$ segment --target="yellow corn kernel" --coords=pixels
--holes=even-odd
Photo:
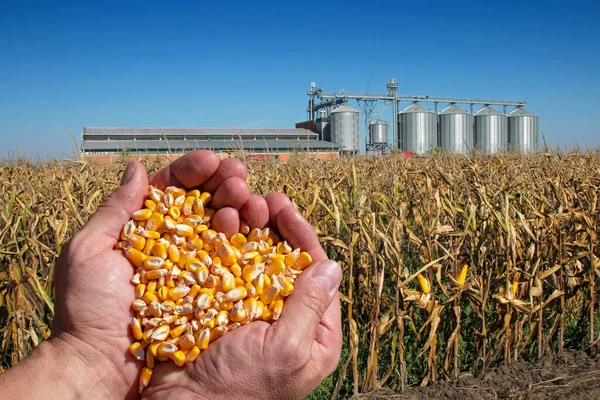
[[[244,300],[244,311],[245,309],[247,319],[252,320],[256,318],[257,314],[257,300],[255,297],[251,297]]]
[[[186,331],[187,327],[187,325],[185,324],[177,326],[177,327],[170,330],[170,334],[172,338],[175,338],[179,336],[184,332]]]
[[[164,192],[161,190],[153,186],[149,186],[149,190],[148,197],[154,201],[156,203],[160,202],[164,196]]]
[[[170,260],[175,264],[179,263],[180,257],[180,251],[175,244],[171,244],[168,248],[168,255]]]
[[[276,279],[280,287],[280,294],[284,297],[288,296],[293,292],[294,288],[294,287],[290,280],[283,276],[279,275],[276,278]]]
[[[243,234],[239,233],[237,233],[233,235],[230,240],[231,244],[236,247],[240,247],[247,243],[247,239],[246,238]]]
[[[269,308],[272,313],[272,319],[273,321],[278,320],[281,314],[283,307],[283,300],[281,299],[275,299],[271,304]]]
[[[147,222],[145,227],[146,231],[156,231],[162,228],[165,223],[165,218],[162,214],[158,212],[154,212],[150,217]]]
[[[210,329],[206,327],[203,328],[203,329],[199,331],[198,337],[196,339],[196,345],[199,349],[203,350],[207,349],[208,345],[210,341]]]
[[[143,231],[139,234],[147,239],[152,239],[156,240],[160,238],[160,233],[156,231],[150,230],[145,230]]]
[[[185,196],[187,194],[186,193],[185,189],[174,186],[170,186],[165,189],[165,193],[168,193],[172,195],[174,197],[172,198],[177,198],[181,196]]]
[[[227,301],[236,302],[246,297],[248,293],[246,288],[242,286],[238,286],[231,290],[226,293],[225,298]]]
[[[152,356],[157,357],[158,355],[157,350],[158,352],[158,346],[159,346],[161,342],[152,342],[148,347],[148,353],[152,354]]]
[[[463,265],[459,276],[457,281],[460,286],[464,285],[464,283],[465,283],[468,270],[468,265],[466,264],[464,265]]]
[[[167,358],[176,351],[177,351],[177,347],[173,344],[168,342],[161,342],[158,347],[157,352],[157,357],[162,358],[167,357]]]
[[[193,284],[190,290],[190,291],[187,296],[191,296],[192,298],[196,297],[196,296],[199,292],[201,288],[201,286],[197,284]]]
[[[155,239],[147,238],[146,241],[145,245],[142,251],[145,255],[149,255],[151,254],[151,250],[155,243]]]
[[[261,315],[261,319],[268,322],[271,322],[273,315],[272,311],[267,308],[268,307],[263,307],[262,313]]]
[[[180,211],[176,206],[173,206],[169,208],[168,212],[169,216],[175,220],[176,220],[181,216],[181,212]]]
[[[255,289],[255,291],[256,295],[260,295],[263,293],[265,285],[265,281],[264,274],[259,274],[253,281],[252,283]]]
[[[146,287],[146,293],[149,293],[154,294],[156,290],[157,286],[157,282],[156,281],[152,281],[148,283]]]
[[[153,270],[157,270],[163,268],[165,261],[163,258],[154,256],[150,256],[145,259],[144,263],[144,267],[149,271]]]
[[[203,192],[200,196],[199,198],[201,199],[204,206],[205,206],[211,201],[212,197],[212,195],[211,194],[207,192]]]
[[[195,189],[189,191],[187,191],[186,196],[189,196],[196,197],[196,198],[200,197],[201,193],[199,190]]]
[[[230,315],[231,321],[236,322],[240,322],[246,319],[246,311],[245,311],[243,302],[240,300],[234,304],[233,308],[231,311]]]
[[[182,210],[184,215],[188,215],[192,213],[194,211],[193,210],[192,206],[196,197],[187,195],[189,196],[185,197],[185,198]]]
[[[167,339],[169,335],[170,331],[170,329],[169,325],[162,325],[156,328],[155,328],[153,332],[150,336],[152,340],[163,341]]]
[[[129,242],[127,241],[120,241],[116,243],[114,247],[115,250],[122,250],[129,245]]]
[[[168,295],[169,299],[175,302],[176,302],[184,297],[189,292],[187,288],[182,286],[177,286],[169,289]]]
[[[224,291],[228,291],[233,289],[236,286],[235,281],[235,276],[230,272],[225,272],[222,276],[221,284]]]
[[[231,311],[233,307],[234,303],[230,301],[223,301],[219,303],[219,311]]]
[[[217,326],[210,330],[210,342],[211,342],[220,337],[226,333],[227,333],[227,327],[225,326]]]
[[[155,358],[153,355],[150,351],[146,351],[146,367],[153,369],[155,366]]]
[[[137,285],[136,286],[135,291],[135,295],[136,299],[141,299],[143,296],[146,290],[146,284],[141,283]]]
[[[223,243],[218,249],[216,255],[221,258],[222,264],[226,266],[230,266],[236,262],[237,258],[231,246],[226,243]]]
[[[146,239],[143,237],[139,235],[133,233],[133,234],[129,235],[127,239],[127,240],[131,246],[137,250],[142,251],[144,248],[146,243]]]
[[[187,237],[191,236],[194,232],[194,230],[191,226],[184,224],[177,224],[175,227],[175,233],[180,236]]]
[[[231,273],[232,272],[235,277],[241,277],[242,275],[242,270],[241,266],[237,263],[235,263],[230,266]]]
[[[140,374],[139,385],[139,392],[140,396],[142,394],[144,389],[148,386],[151,380],[152,374],[153,369],[146,367],[144,367],[141,372]]]
[[[162,278],[166,275],[167,271],[166,269],[160,269],[156,270],[151,270],[146,272],[146,276],[147,278],[152,280],[154,279],[158,279]]]
[[[431,290],[430,285],[427,279],[422,274],[418,274],[417,277],[418,282],[420,286],[421,291],[425,294],[431,293],[430,292]]]
[[[132,218],[137,221],[144,221],[149,219],[153,212],[151,209],[145,209],[139,210],[135,212],[132,214]]]
[[[143,301],[147,303],[145,304],[150,304],[153,302],[159,301],[158,300],[157,296],[152,293],[150,293],[146,292],[142,298]]]
[[[178,262],[177,263],[180,267],[185,268],[186,264],[191,260],[194,258],[194,251],[187,251],[182,249],[181,251],[180,249],[180,257]]]
[[[297,270],[302,270],[309,266],[312,262],[312,258],[309,253],[305,252],[300,252],[300,253],[296,262],[292,267]]]
[[[262,300],[264,304],[271,304],[276,297],[279,293],[280,289],[278,285],[269,285],[263,292],[260,296],[261,302]]]
[[[140,251],[132,247],[130,248],[126,248],[123,250],[126,257],[130,262],[132,264],[137,268],[142,267],[144,261],[147,256]]]
[[[158,297],[161,301],[165,302],[164,301],[169,299],[169,288],[165,285],[166,286],[162,286],[158,291]]]
[[[200,348],[196,346],[195,346],[188,352],[187,357],[187,363],[193,363],[198,357],[200,353]]]
[[[196,233],[200,234],[208,230],[209,228],[208,226],[204,224],[201,224],[197,226],[196,225],[195,232]]]
[[[186,247],[191,250],[195,250],[198,251],[203,249],[204,244],[202,240],[202,239],[198,238],[200,237],[190,240],[186,243]]]
[[[164,218],[164,228],[169,231],[173,231],[174,230],[176,225],[177,225],[176,220],[173,219],[170,215],[166,215]],[[170,237],[166,235],[163,235],[163,237],[170,241],[173,241],[168,239]]]
[[[144,202],[145,207],[153,211],[156,209],[156,204],[153,200],[149,199],[146,199]]]
[[[247,235],[250,231],[250,226],[247,222],[243,221],[240,221],[240,233],[243,235]]]
[[[284,262],[287,267],[292,267],[297,261],[299,257],[300,253],[300,249],[295,249],[295,250],[286,255],[285,260]]]
[[[252,282],[256,277],[264,272],[264,266],[263,266],[259,264],[251,264],[243,268],[242,276],[246,282]]]
[[[135,342],[130,345],[129,350],[136,360],[143,360],[145,356],[144,349],[141,343],[139,342]]]
[[[136,340],[141,340],[143,334],[140,322],[137,318],[132,318],[130,326],[131,327],[132,335]]]
[[[206,310],[210,308],[215,297],[211,294],[203,293],[201,293],[198,298],[196,302],[197,307],[198,307],[203,310]]]
[[[163,259],[166,259],[168,255],[167,250],[164,244],[162,243],[155,243],[155,244],[152,249],[151,254],[156,257],[159,257]]]

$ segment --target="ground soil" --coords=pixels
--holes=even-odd
[[[566,351],[561,355],[547,355],[534,362],[520,361],[493,369],[486,373],[483,377],[478,379],[470,375],[461,376],[456,382],[443,382],[424,387],[409,388],[405,393],[394,393],[390,391],[383,390],[368,394],[361,395],[359,399],[400,399],[404,400],[431,399],[531,399],[600,400],[600,346],[596,345],[586,351]]]

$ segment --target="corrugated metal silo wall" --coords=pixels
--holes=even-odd
[[[331,140],[335,143],[344,146],[342,151],[351,152],[359,152],[359,112],[333,112],[330,117],[331,121],[330,127],[331,133]]]
[[[410,112],[408,113],[402,113],[402,121],[403,151],[408,151],[419,154],[423,154],[429,151],[433,148],[437,147],[437,117],[435,113],[423,112]]]
[[[371,123],[369,127],[370,133],[369,139],[370,143],[379,144],[383,143],[387,143],[388,137],[388,124],[382,123]]]
[[[529,116],[522,116],[508,117],[509,147],[521,152],[532,152],[537,150],[539,145],[539,117],[534,115]]]
[[[472,114],[441,114],[438,116],[439,124],[439,145],[443,148],[450,152],[462,154],[465,154],[472,150],[474,146],[474,135],[473,130],[474,118]]]
[[[508,145],[508,126],[507,116],[502,114],[498,114],[496,115],[475,115],[475,147],[479,150],[490,154],[494,154],[507,149]]]

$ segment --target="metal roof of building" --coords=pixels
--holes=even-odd
[[[206,135],[239,136],[277,135],[281,136],[288,135],[292,136],[305,135],[318,135],[307,129],[297,128],[281,129],[259,128],[242,128],[238,129],[234,128],[159,128],[129,127],[84,127],[82,133],[86,135],[160,135]]]
[[[434,113],[433,111],[422,105],[418,103],[415,103],[405,108],[401,113]]]
[[[185,140],[170,140],[166,141],[162,140],[155,141],[137,140],[125,140],[123,141],[83,141],[82,148],[85,151],[121,151],[124,149],[131,151],[141,152],[162,151],[170,150],[175,152],[183,150],[205,149],[214,150],[241,150],[242,148],[247,151],[292,150],[296,149],[323,150],[332,150],[336,151],[342,148],[340,145],[325,141],[285,140],[240,140],[213,140],[207,141]]]

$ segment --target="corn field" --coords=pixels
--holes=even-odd
[[[295,158],[285,164],[272,161],[248,165],[250,190],[264,195],[275,190],[286,193],[315,228],[328,255],[342,265],[344,276],[341,291],[345,348],[337,372],[317,390],[329,397],[349,397],[385,387],[395,390],[455,378],[468,370],[478,375],[501,363],[534,359],[546,353],[585,347],[597,341],[600,333],[599,311],[600,253],[598,246],[600,175],[600,152],[585,153],[543,153],[527,156],[512,155],[459,157],[441,154],[423,158],[347,159],[326,161]],[[118,185],[125,162],[108,166],[66,161],[32,163],[26,160],[6,160],[0,170],[0,372],[19,362],[41,341],[49,336],[53,314],[53,267],[62,245],[89,218],[103,198]],[[151,171],[160,167],[158,162],[147,166]]]

